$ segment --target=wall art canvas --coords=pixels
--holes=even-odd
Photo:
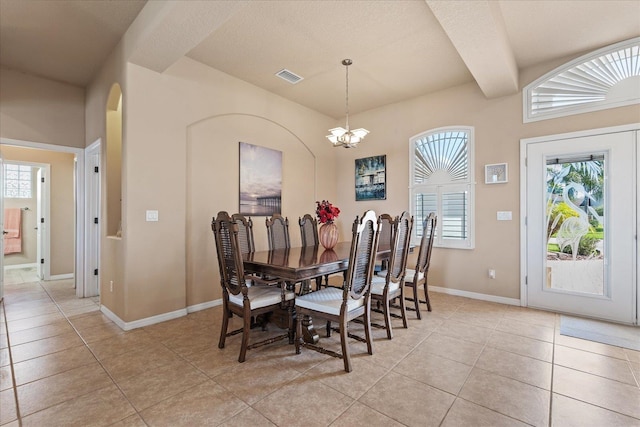
[[[386,155],[379,155],[355,160],[355,187],[356,201],[373,200],[382,200],[386,199]]]
[[[281,213],[282,185],[282,152],[280,151],[246,143],[240,142],[240,170],[239,196],[240,204],[239,209],[241,214],[249,216],[270,216],[276,213]]]

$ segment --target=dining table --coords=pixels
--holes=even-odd
[[[326,249],[319,245],[268,250],[250,252],[243,254],[243,261],[245,270],[258,274],[276,277],[287,283],[288,286],[293,286],[298,282],[302,283],[301,294],[311,292],[311,280],[327,275],[347,271],[351,247],[351,241],[339,242],[331,249]],[[304,342],[318,343],[319,337],[313,326],[313,321],[310,316],[306,316],[301,320]],[[377,259],[383,260],[389,256],[390,250],[389,245],[380,243],[377,252]]]

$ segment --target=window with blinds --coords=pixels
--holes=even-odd
[[[612,45],[583,56],[551,71],[527,86],[523,92],[523,122],[529,122],[640,103],[640,37]]]
[[[468,127],[440,128],[424,133],[412,138],[410,142],[411,150],[411,211],[414,216],[414,239],[416,244],[422,236],[424,221],[431,212],[435,212],[438,218],[434,245],[440,247],[472,249],[474,245],[473,236],[473,203],[474,187],[472,180],[473,129]]]

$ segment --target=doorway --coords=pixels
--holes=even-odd
[[[638,292],[636,235],[638,188],[637,171],[638,131],[637,126],[612,128],[579,133],[521,140],[522,169],[523,255],[523,299],[526,306],[629,324],[637,324]]]
[[[54,271],[53,278],[73,278],[77,297],[83,297],[85,292],[84,283],[84,267],[85,263],[84,246],[84,229],[85,221],[84,192],[85,184],[84,173],[78,173],[84,170],[84,150],[77,148],[4,138],[0,138],[0,143],[2,147],[2,159],[6,162],[6,154],[12,147],[37,149],[52,155],[70,152],[73,156],[71,167],[71,173],[68,184],[72,190],[68,199],[63,202],[71,206],[69,219],[72,223],[72,232],[65,238],[71,246],[71,265],[60,274]],[[0,291],[4,296],[4,267],[0,272],[2,279],[0,283]],[[1,194],[0,207],[4,202],[4,194]],[[0,246],[5,246],[3,241]],[[4,215],[4,209],[0,214]]]
[[[49,202],[50,164],[5,159],[2,170],[6,185],[3,189],[3,207],[19,213],[18,234],[14,239],[3,241],[4,245],[9,243],[8,250],[3,251],[3,265],[4,281],[8,284],[18,284],[50,279],[50,264],[51,260],[49,256],[50,242],[50,207]]]

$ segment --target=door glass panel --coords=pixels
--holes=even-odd
[[[546,232],[546,290],[602,296],[607,296],[605,266],[605,192],[604,180],[605,160],[603,153],[564,159],[560,158],[548,158],[546,162],[547,197],[546,218],[547,223]]]

